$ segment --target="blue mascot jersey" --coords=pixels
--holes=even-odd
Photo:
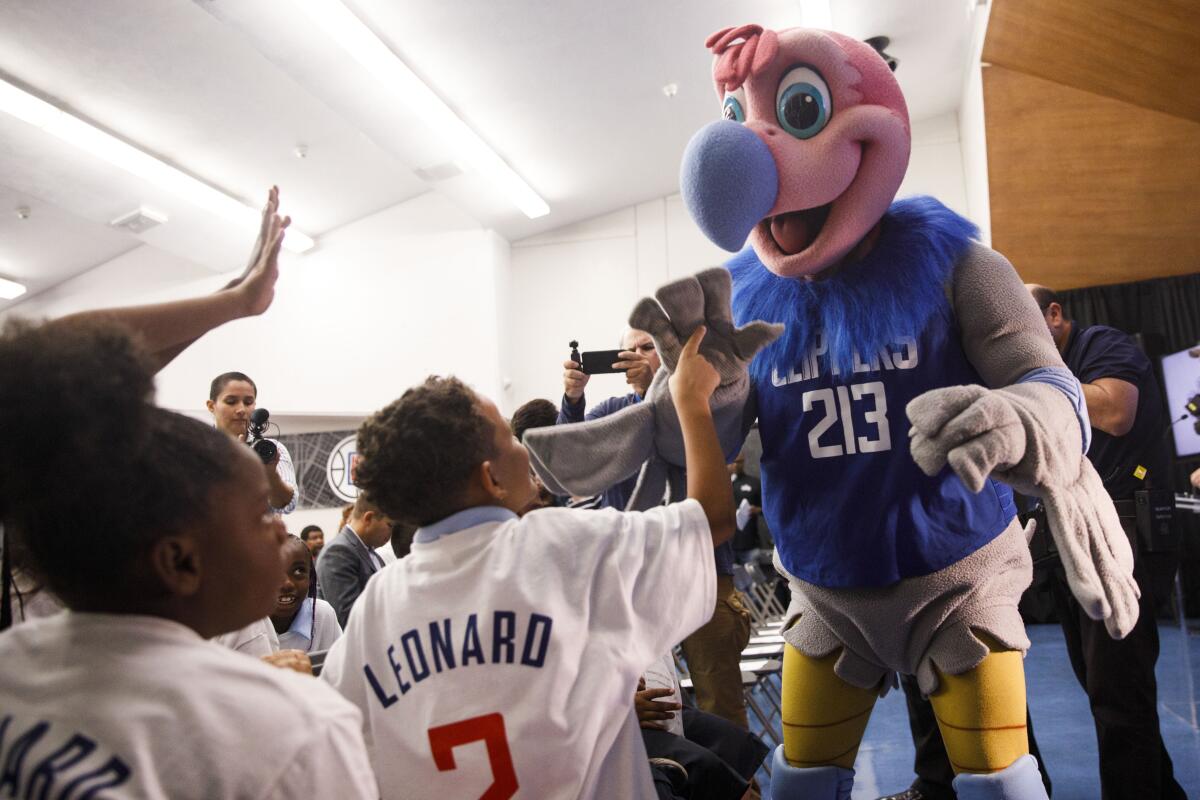
[[[933,478],[924,475],[910,456],[906,404],[924,392],[948,386],[983,383],[960,346],[960,333],[944,294],[944,282],[963,249],[950,248],[940,269],[922,269],[908,273],[911,281],[937,284],[926,317],[912,334],[893,334],[886,342],[853,349],[849,363],[842,364],[834,357],[819,318],[813,317],[800,358],[779,358],[788,345],[762,351],[753,371],[763,451],[761,465],[764,512],[785,569],[797,577],[820,586],[840,588],[884,586],[937,571],[974,552],[1001,533],[1016,515],[1010,488],[990,479],[979,494],[972,493],[948,466]],[[747,268],[766,271],[749,250],[730,264],[735,278],[735,306],[741,323],[748,304],[736,294],[739,272]],[[889,252],[907,246],[903,236],[887,236],[887,227],[871,257],[898,269]],[[798,324],[794,310],[770,320]],[[752,309],[762,318],[764,308]]]

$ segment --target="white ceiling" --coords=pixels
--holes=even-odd
[[[690,135],[719,114],[703,39],[718,28],[751,21],[778,28],[802,23],[808,0],[607,0],[587,3],[576,0],[345,0],[350,7],[550,204],[551,214],[529,221],[473,173],[429,183],[416,173],[456,159],[400,97],[379,84],[287,0],[8,0],[0,5],[0,75],[256,206],[271,182],[284,188],[285,210],[313,237],[428,191],[442,191],[482,224],[514,240],[676,191],[679,159]],[[236,265],[246,246],[246,233],[11,117],[0,114],[0,275],[30,284],[28,297],[144,243],[221,272]],[[957,108],[968,56],[971,0],[833,0],[833,27],[853,36],[889,35],[913,119],[931,118]],[[171,221],[140,236],[108,228],[106,222],[141,205],[166,213]],[[30,207],[30,219],[17,220],[18,206]],[[670,82],[679,88],[670,99],[661,90]],[[294,156],[297,145],[307,146],[307,158]]]

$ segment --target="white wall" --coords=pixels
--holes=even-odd
[[[635,301],[670,280],[721,264],[729,255],[708,242],[688,218],[679,195],[671,195],[515,243],[512,248],[512,279],[514,307],[519,310],[512,321],[512,341],[519,354],[511,370],[512,386],[508,394],[514,406],[539,396],[557,403],[562,396],[561,363],[570,355],[569,340],[578,339],[581,350],[615,349]],[[587,391],[590,400],[628,392],[621,375],[594,376]]]
[[[142,245],[67,281],[8,308],[0,313],[0,322],[9,317],[40,318],[54,318],[80,310],[124,305],[164,298],[177,291],[181,282],[189,285],[218,287],[228,280],[197,264],[146,245]]]
[[[260,403],[275,414],[358,418],[381,407],[430,373],[454,373],[491,397],[500,396],[502,355],[497,299],[507,288],[508,243],[435,193],[430,193],[333,231],[322,238],[319,249],[303,256],[284,254],[274,304],[264,316],[232,322],[206,335],[165,369],[158,377],[158,402],[165,407],[192,412],[202,410],[211,378],[223,371],[238,370],[253,376],[260,389]],[[156,280],[155,270],[173,258],[146,246],[98,267],[15,308],[22,316],[56,316],[82,309],[191,296],[218,287],[228,279],[197,266],[186,274],[206,277],[179,284],[179,272],[170,270],[171,280]]]
[[[981,56],[991,5],[987,2],[974,5],[972,12],[972,41],[968,66],[964,82],[959,112],[959,137],[961,144],[964,181],[966,189],[966,215],[980,227],[982,242],[991,245],[990,212],[990,195],[988,175],[984,100],[983,96]]]
[[[221,371],[240,370],[252,376],[260,387],[260,404],[282,414],[350,415],[371,413],[429,374],[452,371],[487,394],[496,394],[500,375],[495,355],[497,260],[496,237],[438,195],[429,194],[355,222],[324,237],[318,250],[284,264],[273,306],[265,316],[231,323],[205,336],[159,375],[159,403],[170,408],[194,408],[205,399],[209,380]]]
[[[956,114],[950,113],[941,116],[912,122],[912,146],[908,170],[897,193],[900,198],[921,194],[936,197],[948,207],[960,214],[970,217],[967,200],[959,133],[959,126]]]
[[[582,350],[614,349],[634,303],[668,281],[724,263],[731,255],[711,244],[689,219],[681,197],[677,193],[513,243],[511,257],[514,316],[510,327],[515,357],[509,372],[513,384],[505,395],[512,408],[539,396],[557,403],[562,398],[561,362],[569,356],[568,340],[578,339]],[[898,195],[933,194],[958,213],[967,214],[967,196],[956,114],[913,123],[913,146],[909,169]],[[592,378],[587,392],[589,403],[627,391],[622,376],[603,375]]]

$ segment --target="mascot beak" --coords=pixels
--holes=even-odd
[[[778,173],[772,153],[759,136],[742,124],[729,120],[720,120],[709,124],[694,135],[686,148],[681,169],[681,192],[690,215],[707,237],[721,248],[733,252],[740,251],[753,228],[774,208],[778,190]]]

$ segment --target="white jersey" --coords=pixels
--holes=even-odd
[[[670,695],[658,698],[653,702],[672,703],[682,703],[681,687],[672,651],[668,652],[655,661],[648,665],[643,675],[646,689],[666,689],[671,691]],[[667,731],[682,738],[685,734],[682,711],[676,711],[670,720],[661,721]]]
[[[378,798],[362,738],[360,714],[350,704],[316,679],[273,667],[203,640],[191,628],[157,617],[66,612],[26,623],[0,635],[0,762],[6,765],[2,781],[12,796],[134,798]]]
[[[272,654],[281,649],[279,638],[269,617],[265,617],[251,623],[243,628],[213,637],[212,642],[230,650],[258,658]]]
[[[544,508],[520,519],[498,508],[467,509],[427,530],[458,522],[459,530],[425,543],[419,531],[410,555],[374,575],[359,598],[342,638],[332,647],[321,675],[363,711],[367,745],[384,798],[479,798],[491,787],[495,798],[655,798],[645,753],[633,709],[633,694],[645,666],[708,620],[716,603],[716,578],[710,529],[699,502],[691,500],[639,513]]]

